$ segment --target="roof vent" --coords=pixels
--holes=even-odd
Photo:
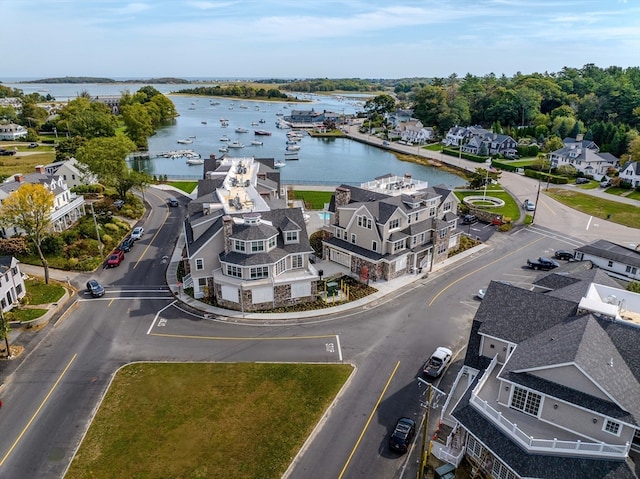
[[[610,295],[606,297],[605,302],[612,305],[616,304],[617,299],[615,295]]]
[[[612,367],[613,367],[613,358],[611,358],[609,362],[609,366]]]

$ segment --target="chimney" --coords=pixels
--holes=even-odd
[[[581,142],[583,140],[584,136],[585,135],[581,134],[582,133],[576,135],[576,142]]]
[[[224,249],[225,253],[229,253],[231,249],[230,246],[231,240],[230,240],[233,230],[233,221],[232,217],[228,215],[224,215],[222,219],[223,221]]]
[[[346,206],[350,202],[350,198],[351,192],[349,188],[337,187],[334,194],[335,199],[334,203],[335,209],[335,219],[337,224],[339,224],[339,212],[340,208]]]
[[[37,173],[43,174],[45,173],[45,169],[43,165],[38,165],[34,167]]]
[[[14,175],[14,180],[17,182],[22,183],[24,180],[24,176],[21,174],[19,173]]]

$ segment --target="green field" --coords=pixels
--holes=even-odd
[[[146,479],[175,478],[276,479],[281,477],[321,417],[354,369],[346,364],[166,364],[136,363],[125,367],[117,373],[66,475],[65,479],[98,479],[127,478]]]
[[[189,194],[193,192],[199,183],[196,181],[168,181],[167,184],[176,188]]]
[[[305,209],[310,210],[320,210],[324,209],[325,203],[329,203],[331,199],[333,192],[331,191],[317,191],[295,190],[293,193],[295,199],[299,200],[303,200],[305,204]]]
[[[563,189],[551,189],[545,192],[547,195],[568,206],[589,215],[603,219],[607,219],[616,223],[635,228],[640,228],[640,210],[637,206],[624,204],[619,202],[603,199],[571,190]]]
[[[513,198],[506,191],[492,189],[487,191],[487,196],[499,198],[505,202],[505,206],[498,208],[487,208],[486,210],[499,215],[506,219],[509,219],[513,222],[519,221],[520,215],[520,210],[519,206]],[[457,191],[457,190],[453,192],[461,202],[465,196],[482,196],[485,190],[475,190]],[[477,202],[475,206],[479,206]]]

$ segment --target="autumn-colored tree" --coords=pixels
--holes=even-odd
[[[42,241],[50,230],[51,218],[50,214],[54,205],[54,194],[41,184],[26,183],[5,199],[0,207],[0,224],[6,227],[13,227],[22,232],[34,244],[44,269],[45,284],[49,284],[49,273],[48,264],[41,248]]]

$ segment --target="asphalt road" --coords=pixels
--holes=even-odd
[[[177,305],[165,285],[163,256],[170,256],[180,229],[184,208],[166,208],[165,200],[170,194],[150,190],[145,195],[153,207],[142,223],[147,232],[118,268],[100,270],[95,276],[108,288],[104,298],[90,299],[82,292],[65,315],[43,333],[41,343],[26,355],[3,387],[0,419],[0,478],[61,478],[85,432],[114,372],[122,365],[137,360],[345,362],[355,365],[353,376],[288,471],[288,478],[366,478],[415,477],[416,449],[403,457],[388,453],[386,442],[397,417],[404,414],[420,422],[424,389],[417,386],[421,364],[437,346],[447,346],[460,352],[466,343],[470,324],[479,303],[474,294],[492,279],[506,280],[526,288],[536,274],[524,267],[526,259],[581,245],[589,239],[583,230],[574,235],[572,223],[561,220],[558,232],[548,229],[544,223],[557,221],[544,205],[539,207],[535,225],[506,234],[494,234],[483,252],[461,261],[449,269],[419,280],[382,301],[348,313],[294,322],[248,325],[206,319],[188,312]],[[76,281],[81,285],[86,278],[80,276]]]

